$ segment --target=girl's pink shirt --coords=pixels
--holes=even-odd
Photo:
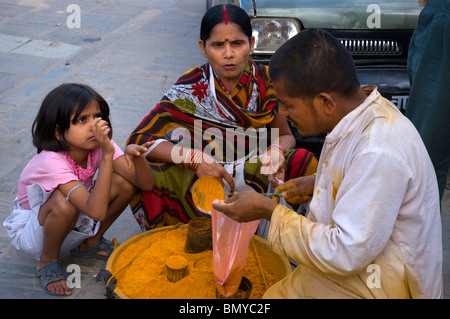
[[[18,201],[21,207],[27,209],[31,209],[29,205],[26,187],[37,183],[41,185],[45,191],[51,192],[60,185],[62,185],[72,181],[79,181],[88,189],[92,182],[92,177],[90,177],[85,180],[80,179],[74,172],[72,165],[67,160],[62,152],[45,151],[45,149],[33,157],[23,170],[19,180],[18,189]],[[99,168],[102,154],[101,147],[93,150],[93,154],[94,172]],[[113,157],[113,161],[125,154],[124,153],[113,140],[112,142],[115,148],[115,153]]]

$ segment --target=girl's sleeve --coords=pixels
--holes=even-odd
[[[62,156],[56,153],[43,151],[30,161],[23,171],[20,178],[18,188],[18,200],[20,205],[25,208],[30,210],[33,205],[32,202],[46,201],[43,197],[39,200],[32,198],[38,193],[48,193],[48,195],[60,185],[65,184],[71,181],[78,180],[78,177],[73,172],[69,164]],[[29,192],[31,188],[38,191],[31,194]]]
[[[64,159],[56,155],[49,157],[42,161],[37,165],[35,165],[35,168],[30,170],[29,182],[25,184],[30,185],[34,183],[38,183],[46,191],[51,191],[55,189],[60,185],[79,179],[74,173],[68,162]]]
[[[112,140],[110,141],[112,142],[115,149],[115,154],[114,152],[113,160],[115,160],[120,157],[124,155],[124,151]]]

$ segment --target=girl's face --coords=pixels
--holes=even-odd
[[[96,100],[91,100],[80,114],[73,125],[73,123],[75,112],[73,112],[69,129],[65,132],[64,137],[66,142],[70,149],[69,154],[72,158],[80,157],[81,158],[86,155],[89,151],[98,147],[98,143],[94,136],[91,126],[94,120],[102,116],[99,104]]]
[[[251,42],[236,23],[229,22],[228,24],[222,23],[215,26],[211,31],[210,37],[205,43],[201,40],[198,42],[204,56],[208,61],[229,92],[232,93],[242,76],[245,68],[253,51],[255,40],[252,36]]]

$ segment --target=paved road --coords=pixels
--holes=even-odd
[[[0,0],[0,150],[0,222],[4,220],[10,211],[17,192],[17,182],[22,169],[35,153],[30,137],[31,124],[43,98],[52,89],[63,82],[81,82],[93,86],[110,104],[115,141],[123,148],[129,134],[137,124],[155,105],[180,74],[191,67],[205,62],[197,44],[200,22],[205,6],[205,0],[98,0],[94,1],[84,0]],[[0,298],[54,298],[43,293],[35,276],[36,262],[19,255],[10,245],[4,228],[0,226]],[[98,271],[104,266],[101,262],[81,260],[69,256],[63,259],[63,265],[77,264],[81,271],[81,289],[75,289],[71,298],[104,298],[104,285],[95,281]],[[108,238],[115,237],[122,242],[141,231],[128,208],[106,234]],[[450,195],[447,190],[444,202],[444,269],[445,285],[450,288],[448,256],[450,227]],[[79,7],[81,15],[76,16]],[[70,7],[74,2],[78,7]]]

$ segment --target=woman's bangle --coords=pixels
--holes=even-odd
[[[201,163],[203,159],[203,153],[201,150],[195,149],[190,149],[186,154],[185,158],[184,158],[183,162],[186,168],[196,171]]]
[[[285,153],[281,146],[276,144],[272,144],[268,146],[267,149],[267,150],[273,148],[277,149],[284,157]]]
[[[146,158],[150,153],[151,152],[154,150],[151,148],[149,148],[146,152],[141,155],[140,157],[145,157]]]

